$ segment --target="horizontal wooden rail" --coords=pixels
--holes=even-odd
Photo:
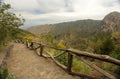
[[[54,56],[54,58],[56,58],[66,53],[64,52],[63,52],[59,54]]]
[[[53,59],[54,62],[63,69],[66,70],[67,68],[67,67],[61,64],[57,61],[56,61],[52,55],[47,51],[45,49],[45,52],[49,55],[51,59]]]
[[[94,64],[90,62],[85,60],[84,58],[80,58],[81,61],[89,66],[99,72],[103,74],[109,78],[112,79],[118,79],[116,77],[108,73]]]
[[[102,61],[107,62],[118,65],[120,66],[120,60],[113,58],[107,55],[100,55],[86,52],[76,50],[72,49],[68,49],[69,52],[71,52],[77,56],[82,56],[89,57],[95,59],[101,60]]]

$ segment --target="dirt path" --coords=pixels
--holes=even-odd
[[[52,60],[48,59],[46,59],[37,55],[36,53],[26,48],[25,45],[21,44],[14,44],[14,46],[11,52],[11,54],[7,62],[9,71],[14,75],[18,78],[16,79],[80,79],[80,78],[73,76],[72,76],[68,74],[60,68],[54,63],[53,62]]]

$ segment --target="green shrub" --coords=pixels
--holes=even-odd
[[[7,67],[6,66],[1,69],[3,70],[0,70],[0,79],[15,79],[12,74],[9,73]]]
[[[56,58],[57,60],[58,61],[62,64],[66,66],[67,66],[68,61],[67,63],[68,59],[68,54],[66,53]],[[64,51],[56,51],[55,50],[54,55],[57,55],[63,52]]]
[[[113,41],[109,38],[106,38],[103,42],[103,44],[101,48],[101,54],[104,54],[109,55],[114,49],[114,45]]]
[[[120,66],[117,66],[115,70],[115,73],[120,74]]]
[[[91,68],[86,65],[78,59],[75,57],[73,59],[73,65],[72,69],[77,72],[85,73],[89,73],[93,70]]]
[[[73,60],[72,69],[77,72],[86,73],[90,73],[92,69],[79,60],[77,57],[73,57]],[[68,54],[66,53],[56,58],[57,60],[58,61],[62,64],[66,66],[67,66],[68,60]],[[54,53],[54,57],[55,56],[61,53],[62,52],[64,51],[55,51]]]

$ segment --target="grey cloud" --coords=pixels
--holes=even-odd
[[[120,3],[120,0],[105,0],[107,1],[102,1],[102,6],[107,7],[111,7],[116,6],[116,4]]]
[[[26,28],[30,28],[28,27],[34,26],[46,24],[51,24],[58,23],[66,21],[61,18],[57,17],[53,18],[47,18],[41,19],[31,20],[27,20],[25,24],[23,24],[25,25],[20,27],[25,29]]]
[[[66,10],[65,9],[65,5],[64,0],[36,0],[39,4],[39,9],[47,13],[50,12],[58,12]]]
[[[73,10],[72,0],[37,0],[37,1],[39,4],[39,9],[42,10],[42,11],[47,13],[52,12],[72,12]]]
[[[120,5],[120,0],[118,0],[118,1]]]
[[[72,0],[65,0],[65,5],[66,3],[65,7],[66,5],[66,11],[71,12],[73,12],[74,11],[73,4]]]
[[[35,13],[36,11],[40,12],[38,2],[37,4],[36,0],[19,0],[21,1],[17,0],[4,0],[5,3],[10,3],[12,7],[15,12],[26,12]]]
[[[61,22],[75,20],[83,19],[87,18],[94,19],[98,19],[102,18],[108,13],[115,10],[116,11],[120,11],[120,0],[3,0],[6,2],[11,4],[14,10],[14,12],[18,14],[19,13],[24,16],[26,20],[25,27],[27,27],[42,24]]]

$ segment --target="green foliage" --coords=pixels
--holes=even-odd
[[[62,39],[57,45],[57,47],[62,48],[66,48],[66,45],[65,47],[64,43]]]
[[[0,79],[16,79],[12,76],[14,75],[11,75],[8,71],[7,67],[3,67],[1,71],[0,69]]]
[[[0,23],[0,27],[18,27],[22,25],[23,25],[23,24],[25,20],[16,16],[14,13],[10,12],[9,13],[9,9],[11,9],[11,5],[9,4],[2,4],[4,5],[0,6],[0,13],[1,17],[0,18],[1,18]]]
[[[112,32],[112,37],[111,37],[113,41],[114,45],[114,51],[109,55],[115,58],[120,59],[120,32],[114,32],[113,34]]]
[[[114,33],[106,32],[100,32],[94,36],[94,39],[96,40],[91,40],[89,46],[90,44],[90,46],[93,50],[94,53],[103,54],[110,55],[110,56],[115,58],[120,59],[120,35],[119,37],[120,33],[120,32],[112,32]],[[115,72],[116,74],[120,74],[120,67],[112,65],[113,64],[107,63],[101,63],[103,68],[104,69],[108,71]]]
[[[109,55],[114,49],[114,45],[111,39],[110,38],[106,38],[103,42],[103,44],[101,48],[101,54],[104,54]]]
[[[57,45],[55,44],[56,42],[51,34],[44,34],[46,35],[42,35],[41,34],[40,39],[43,43],[49,44],[47,45]]]
[[[8,70],[5,66],[0,72],[0,75],[1,79],[6,79],[7,78],[9,73],[8,74]]]
[[[100,40],[95,41],[97,42],[90,42],[90,45],[93,50],[94,53],[101,53],[102,41]]]
[[[120,48],[118,49],[113,51],[110,55],[110,56],[120,60]]]
[[[68,62],[67,58],[68,60],[68,54],[66,53],[56,58],[56,60],[60,62],[62,64],[66,66],[67,66],[67,60]],[[58,50],[54,51],[54,54],[55,56],[63,52],[64,51],[56,51]]]
[[[120,66],[117,66],[115,70],[114,71],[115,73],[120,74],[120,70]],[[119,79],[120,77],[120,76],[119,74]]]
[[[72,69],[77,72],[85,73],[89,73],[93,70],[91,68],[86,65],[78,59],[75,57],[73,59],[73,65]]]
[[[100,54],[104,54],[108,55],[114,51],[115,46],[112,39],[109,37],[105,37],[107,38],[103,37],[105,38],[101,40],[102,39],[98,39],[95,43],[95,41],[91,42],[90,43],[91,48],[93,48],[93,52],[96,53]]]
[[[120,77],[119,73],[120,75],[120,66],[115,65],[110,63],[104,62],[105,63],[100,63],[102,64],[102,68],[107,71],[110,71],[115,73],[119,75],[118,76],[119,78],[117,79],[119,79]]]
[[[48,35],[45,35],[45,41],[49,42],[47,43],[51,45],[53,42],[53,38],[50,34],[46,34]]]
[[[20,31],[19,31],[18,27],[22,25],[23,25],[23,24],[25,20],[20,16],[22,15],[18,16],[10,11],[11,7],[11,5],[9,4],[2,4],[0,7],[0,33],[1,31],[0,40],[0,46],[1,44],[0,48],[1,47],[5,45],[10,41],[13,39],[17,38],[18,37],[17,33],[18,35]]]

